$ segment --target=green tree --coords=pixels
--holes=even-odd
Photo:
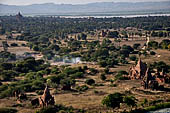
[[[95,80],[91,79],[87,79],[85,82],[86,84],[91,85],[95,84]]]
[[[119,32],[117,31],[109,31],[107,37],[110,38],[118,38],[119,36]]]
[[[104,73],[103,72],[100,76],[101,80],[106,80],[106,77]]]
[[[133,96],[125,96],[123,100],[125,104],[126,104],[130,107],[132,108],[132,107],[136,106],[137,103],[137,99]]]
[[[80,36],[82,40],[86,40],[87,39],[87,35],[83,33],[82,32]]]
[[[142,45],[138,43],[134,44],[133,47],[135,49],[137,49]]]
[[[102,101],[102,104],[107,106],[108,107],[113,108],[113,109],[117,107],[120,108],[120,103],[123,103],[123,95],[120,93],[116,93],[112,94],[109,94],[107,97],[106,95]]]

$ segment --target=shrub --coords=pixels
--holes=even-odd
[[[83,66],[83,69],[86,70],[89,68],[87,66]]]
[[[24,47],[27,45],[23,43],[23,44],[20,45]]]
[[[43,94],[43,90],[38,90],[35,92],[39,95],[42,95]]]
[[[134,44],[133,47],[135,49],[137,49],[142,45],[138,43]]]
[[[150,55],[155,55],[156,53],[154,51],[150,51]]]
[[[66,78],[67,79],[62,79],[60,82],[62,86],[62,90],[71,90],[71,86],[74,85],[76,81],[74,79]]]
[[[12,43],[11,46],[16,47],[19,45],[15,43]]]
[[[86,84],[91,85],[95,84],[95,80],[91,79],[87,79],[85,82]]]
[[[34,80],[36,81],[33,81],[32,85],[32,89],[35,90],[43,90],[45,88],[44,81],[38,80]]]
[[[151,48],[158,48],[158,42],[154,41],[152,41],[148,43],[148,46]]]
[[[109,68],[108,67],[104,69],[104,72],[107,74],[109,74]]]
[[[0,93],[0,98],[3,98],[11,96],[12,92],[13,92],[13,90],[8,88],[9,89],[6,89]]]
[[[63,77],[59,75],[55,76],[51,76],[47,78],[47,81],[51,80],[50,81],[50,83],[60,84],[60,81]]]
[[[110,87],[117,87],[117,84],[111,84]]]
[[[170,102],[166,102],[168,103],[164,103],[158,104],[154,106],[150,106],[145,108],[144,110],[149,111],[154,111],[159,109],[168,108],[170,107]]]
[[[131,96],[126,96],[126,98],[125,96],[123,100],[125,104],[126,103],[128,106],[132,107],[136,106],[137,102],[137,99],[135,97]]]
[[[130,60],[135,61],[136,61],[137,57],[134,55],[132,56],[130,56]]]
[[[84,86],[78,86],[75,88],[79,91],[84,91],[88,90],[88,86],[86,85],[82,85]]]
[[[60,112],[65,113],[69,113],[76,112],[74,111],[75,109],[72,107],[66,107],[62,105],[54,105],[56,106],[51,106],[44,108],[43,108],[35,112],[38,113],[56,113]],[[75,110],[78,112],[80,113],[84,111],[83,110]]]
[[[0,108],[0,113],[17,113],[17,110],[16,109],[6,108]]]
[[[83,78],[84,76],[83,72],[78,72],[69,76],[71,76],[71,78]]]
[[[59,72],[59,68],[55,67],[51,69],[51,73],[54,74],[59,74],[60,70]]]
[[[102,99],[102,104],[108,106],[106,107],[110,107],[114,109],[114,108],[118,107],[119,108],[120,107],[120,103],[124,102],[123,101],[123,95],[119,93],[115,93],[113,94],[109,94],[109,95],[104,97],[103,101]]]
[[[104,73],[103,72],[100,76],[101,80],[106,80],[106,77]]]
[[[89,69],[91,74],[94,75],[98,73],[98,70],[94,69],[95,68],[91,68]]]
[[[125,77],[122,75],[127,75],[129,74],[125,71],[119,71],[115,77],[116,80],[127,80],[129,79]]]

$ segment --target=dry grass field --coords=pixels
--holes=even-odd
[[[28,47],[24,47],[20,44],[27,44],[27,42],[25,41],[9,40],[7,40],[8,45],[11,47],[8,47],[8,51],[12,53],[15,53],[17,55],[21,55],[25,53],[26,52],[30,52],[30,53],[34,51],[30,50],[30,48]],[[6,37],[5,39],[6,35],[0,35],[0,51],[3,51],[2,42],[5,41],[6,41]],[[18,47],[12,47],[10,46],[13,42],[14,43],[18,44]],[[21,34],[16,34],[15,33],[14,38],[18,35],[19,35]]]

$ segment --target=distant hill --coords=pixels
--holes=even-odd
[[[76,5],[68,4],[57,4],[51,3],[39,4],[35,4],[23,6],[10,5],[6,5],[0,4],[0,14],[15,14],[20,11],[24,14],[91,14],[95,13],[96,14],[101,13],[105,13],[128,12],[132,12],[130,11],[137,12],[141,12],[158,11],[163,12],[170,11],[170,1],[165,1],[163,2],[138,2],[134,3],[126,2],[120,2],[116,3],[112,2],[105,2],[93,3]]]

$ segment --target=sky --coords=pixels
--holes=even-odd
[[[0,4],[16,5],[26,5],[35,4],[48,3],[63,4],[83,4],[97,2],[148,2],[153,1],[151,2],[164,1],[170,1],[170,0],[0,0]]]

